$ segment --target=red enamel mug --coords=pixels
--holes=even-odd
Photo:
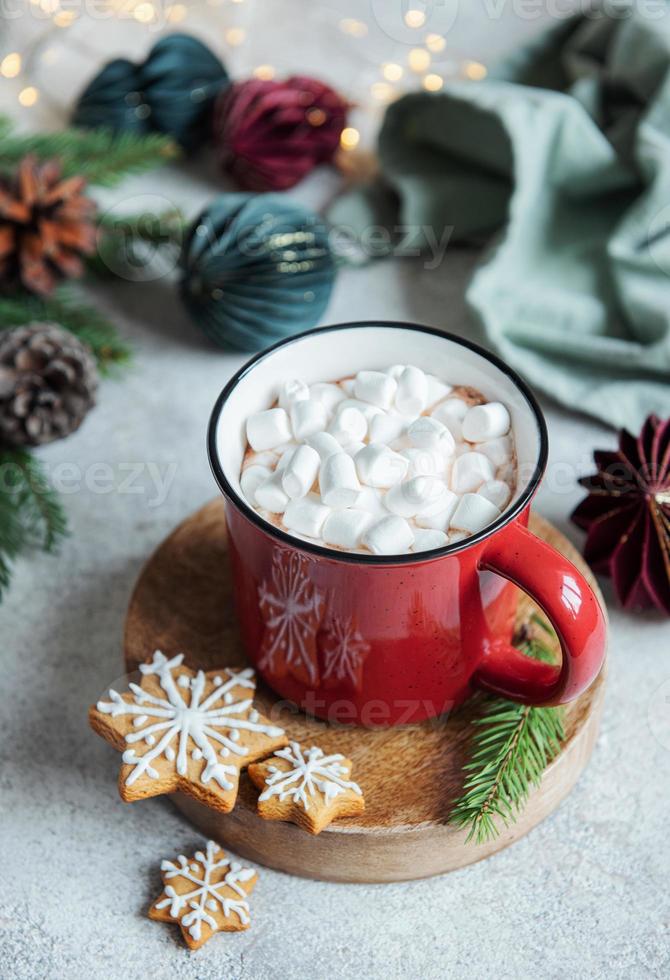
[[[531,705],[556,705],[577,698],[597,677],[605,654],[605,620],[598,601],[581,573],[562,555],[527,529],[530,505],[547,463],[547,431],[541,411],[529,388],[503,361],[469,341],[426,327],[396,322],[363,322],[324,327],[285,340],[254,357],[229,382],[217,400],[210,422],[208,444],[211,466],[225,500],[238,620],[249,659],[268,684],[279,694],[310,713],[334,722],[382,726],[413,722],[445,713],[480,688]],[[469,539],[430,551],[386,557],[348,553],[303,541],[266,522],[244,499],[239,480],[248,415],[273,405],[280,382],[297,377],[308,383],[339,380],[363,369],[383,369],[395,363],[412,363],[450,383],[473,386],[489,400],[501,400],[510,410],[518,463],[518,486],[512,501],[499,519]],[[562,664],[553,666],[528,658],[511,645],[518,593],[515,585],[527,592],[547,614],[561,642]]]

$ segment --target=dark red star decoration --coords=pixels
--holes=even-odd
[[[616,594],[625,609],[656,608],[670,616],[670,419],[662,420],[652,414],[646,420],[637,438],[625,430],[620,430],[618,451],[596,450],[593,455],[598,472],[579,481],[588,491],[588,495],[572,513],[573,522],[588,532],[583,555],[595,571],[611,577]]]

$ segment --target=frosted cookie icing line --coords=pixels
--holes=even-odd
[[[302,805],[306,812],[311,802],[315,802],[317,791],[324,795],[326,803],[330,803],[334,798],[349,789],[362,797],[362,790],[356,783],[345,778],[349,774],[348,767],[341,765],[344,758],[340,753],[326,756],[320,748],[313,746],[304,751],[298,743],[291,741],[286,748],[276,751],[273,756],[289,761],[292,767],[288,772],[273,765],[268,766],[268,774],[265,779],[266,788],[259,797],[259,801],[265,801],[276,795],[281,802],[289,797],[294,804]]]
[[[225,858],[215,861],[215,854],[222,849],[210,839],[206,846],[206,855],[201,851],[196,852],[194,863],[190,864],[184,855],[177,856],[178,865],[168,860],[161,862],[161,870],[165,872],[165,879],[182,878],[197,886],[189,892],[179,893],[170,884],[164,887],[166,898],[155,903],[155,908],[161,910],[169,906],[170,915],[179,920],[196,942],[201,939],[203,922],[216,932],[219,927],[217,921],[209,912],[216,912],[219,905],[225,918],[235,915],[243,925],[248,925],[250,921],[247,893],[239,883],[249,881],[255,876],[255,871]],[[212,883],[211,878],[214,871],[225,867],[229,869],[220,881]],[[224,896],[220,893],[223,888],[229,888],[238,895],[239,899]],[[186,915],[181,914],[187,905],[191,910]],[[195,873],[202,868],[203,876],[198,878]]]
[[[152,663],[139,665],[143,675],[156,675],[166,698],[159,698],[133,682],[129,685],[134,701],[127,701],[113,689],[109,691],[110,702],[99,701],[96,709],[115,718],[120,715],[134,715],[133,726],[139,730],[124,735],[128,745],[143,742],[149,749],[139,756],[133,747],[123,753],[123,762],[133,767],[124,781],[130,786],[145,773],[152,779],[159,779],[159,772],[150,764],[162,754],[171,762],[175,760],[175,752],[171,743],[179,736],[175,770],[182,776],[187,774],[189,739],[195,744],[190,757],[196,761],[204,758],[205,764],[199,778],[204,785],[213,780],[224,790],[233,789],[238,772],[236,765],[227,765],[219,761],[214,743],[220,744],[219,755],[225,758],[231,755],[244,756],[250,750],[240,742],[240,731],[246,731],[279,737],[284,731],[279,727],[259,723],[258,714],[252,707],[252,697],[236,701],[232,689],[241,687],[255,690],[254,673],[251,669],[229,674],[227,682],[216,676],[214,690],[200,703],[208,679],[201,669],[192,679],[182,674],[176,683],[172,672],[182,667],[183,655],[178,655],[169,660],[159,651],[155,651]],[[188,704],[178,686],[191,689]],[[218,728],[228,728],[228,733],[219,732]],[[180,683],[185,676],[189,685]],[[224,705],[215,705],[223,697]],[[157,744],[156,736],[164,732]]]

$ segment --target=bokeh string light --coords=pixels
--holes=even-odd
[[[418,5],[409,7],[402,16],[403,25],[418,36],[412,46],[393,44],[394,50],[378,66],[378,79],[362,86],[362,91],[351,91],[350,98],[364,111],[369,108],[375,116],[386,104],[420,86],[424,91],[433,93],[445,90],[447,79],[460,78],[475,82],[485,80],[488,68],[482,62],[470,59],[449,58],[448,38],[437,32],[421,33],[427,26],[427,15]],[[55,62],[54,47],[49,43],[54,34],[68,33],[83,18],[61,0],[26,0],[26,4],[39,9],[41,21],[46,21],[46,28],[22,50],[11,50],[0,57],[0,77],[17,82],[16,99],[23,108],[32,108],[43,94],[48,104],[48,92],[43,93],[35,82],[33,69],[37,60],[44,64]],[[96,9],[119,20],[132,20],[148,30],[155,30],[162,18],[165,25],[179,25],[180,30],[188,29],[189,18],[200,6],[191,2],[172,2],[163,8],[158,0],[98,0]],[[210,8],[227,9],[233,22],[222,28],[222,39],[230,49],[243,48],[255,33],[235,23],[234,8],[243,5],[253,7],[253,0],[206,0]],[[332,23],[346,39],[347,44],[356,46],[373,33],[373,26],[360,17],[344,17]],[[277,69],[273,64],[261,63],[247,72],[258,79],[271,80],[277,76]],[[354,142],[343,139],[342,148],[352,149],[359,144],[360,133],[349,126],[350,132],[357,134]],[[324,11],[315,22],[315,30],[328,14]]]
[[[403,19],[406,25],[411,28],[417,29],[425,25],[426,20],[426,16],[423,11],[416,9],[410,9],[405,14]]]

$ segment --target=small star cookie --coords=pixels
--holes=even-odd
[[[287,743],[285,732],[254,710],[255,675],[251,669],[236,671],[224,669],[207,672],[193,670],[184,665],[182,653],[169,660],[157,650],[151,662],[140,665],[141,685],[131,683],[129,692],[122,694],[109,690],[110,701],[100,701],[89,709],[89,721],[94,730],[124,754],[119,779],[119,791],[123,801],[131,801],[182,790],[206,805],[225,813],[231,811],[236,800],[241,769]]]
[[[241,931],[249,928],[250,920],[248,898],[258,879],[256,871],[228,859],[218,845],[211,840],[207,842],[205,853],[198,851],[190,859],[180,854],[176,863],[165,859],[161,864],[161,868],[164,890],[150,908],[148,914],[152,920],[178,923],[185,941],[191,950],[199,949],[216,931]]]
[[[279,750],[270,758],[250,766],[248,771],[251,781],[262,791],[258,799],[258,813],[265,819],[291,821],[310,833],[318,834],[336,818],[358,814],[366,808],[361,788],[349,778],[352,767],[351,761],[338,754],[326,755],[316,745],[304,750],[297,742],[290,742],[288,746]]]

